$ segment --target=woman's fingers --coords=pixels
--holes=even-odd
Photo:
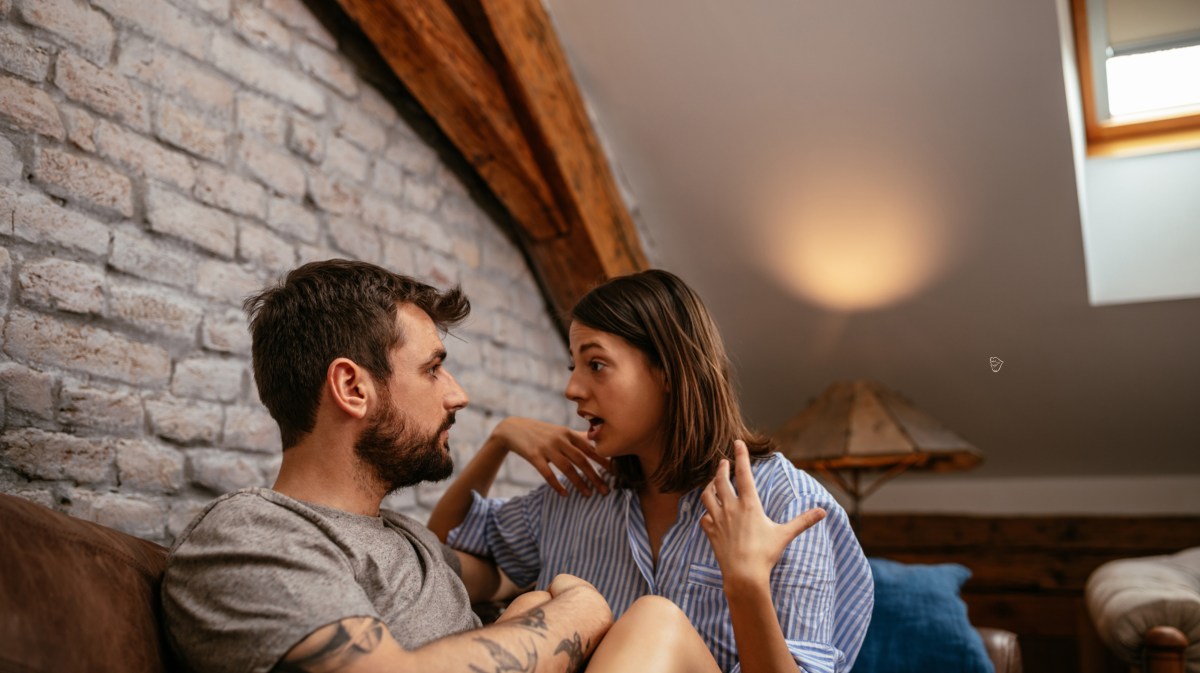
[[[565,450],[566,455],[592,484],[602,493],[608,494],[608,485],[604,480],[595,470],[585,453],[573,446],[568,446]]]
[[[548,463],[544,461],[530,461],[530,464],[539,472],[550,487],[562,496],[566,496],[567,492],[565,488],[558,479],[554,472],[550,468]]]
[[[789,535],[789,542],[800,534],[825,518],[826,514],[825,510],[821,508],[813,508],[798,515],[785,525]]]
[[[591,487],[567,457],[560,453],[552,455],[550,460],[576,488],[580,492],[587,496],[592,495]]]
[[[735,477],[738,496],[745,499],[747,503],[758,503],[758,496],[754,482],[748,449],[744,441],[739,439],[734,441],[734,454],[736,466],[736,472]]]
[[[736,498],[730,479],[730,466],[728,460],[722,459],[719,464],[716,476],[713,481],[716,491],[717,498],[723,503],[732,503]]]
[[[710,485],[704,488],[701,494],[701,500],[708,512],[705,516],[709,517],[711,522],[712,519],[720,509],[721,505],[714,486],[711,482]]]

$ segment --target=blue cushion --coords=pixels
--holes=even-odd
[[[959,596],[960,588],[971,575],[969,568],[956,564],[918,565],[901,563],[880,558],[869,558],[875,589],[875,600],[871,621],[861,650],[853,669],[854,673],[903,673],[914,672],[995,673],[981,637],[968,621],[966,606]]]

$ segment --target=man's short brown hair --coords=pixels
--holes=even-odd
[[[246,300],[243,306],[250,320],[254,375],[260,399],[279,425],[284,449],[295,445],[314,428],[322,387],[330,362],[344,356],[365,368],[377,382],[386,382],[391,374],[388,353],[405,339],[395,320],[400,303],[411,303],[424,311],[443,332],[460,323],[470,312],[469,302],[458,286],[444,292],[416,280],[365,262],[337,259],[308,263],[290,272],[283,281]]]

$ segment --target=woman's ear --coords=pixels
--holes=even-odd
[[[335,406],[351,417],[359,419],[366,417],[369,401],[375,394],[373,382],[368,372],[348,358],[337,358],[327,368],[326,387]]]

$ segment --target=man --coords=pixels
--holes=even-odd
[[[272,489],[250,488],[216,499],[189,525],[170,552],[162,593],[170,643],[195,671],[573,671],[590,654],[612,622],[608,605],[590,584],[566,574],[544,591],[519,597],[498,623],[482,628],[469,603],[496,595],[501,578],[487,562],[446,549],[420,522],[379,508],[384,497],[395,489],[451,475],[447,432],[469,399],[444,366],[446,354],[439,334],[464,320],[470,304],[458,288],[444,292],[367,263],[335,260],[307,264],[244,304],[251,321],[254,375],[261,399],[279,425],[284,451],[280,473]]]

